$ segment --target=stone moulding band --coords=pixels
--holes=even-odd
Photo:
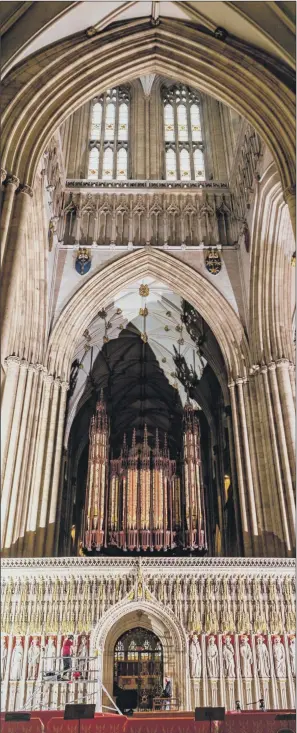
[[[114,180],[108,180],[70,179],[66,179],[66,188],[86,188],[123,189],[176,189],[180,190],[185,189],[216,189],[229,191],[229,186],[226,182],[210,181],[174,181],[170,182],[165,180],[128,180],[124,181]]]
[[[282,570],[294,572],[296,565],[294,558],[195,558],[154,558],[88,557],[84,558],[78,557],[63,558],[7,558],[2,560],[2,571],[25,569],[75,569],[82,570],[90,568],[105,568],[116,569],[120,567],[137,569],[140,565],[144,569],[174,569],[185,568],[185,569],[204,572],[210,569],[214,572],[242,570],[246,571],[263,573],[273,570],[278,571]]]

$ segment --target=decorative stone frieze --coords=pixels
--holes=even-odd
[[[130,180],[124,193],[122,185],[104,193],[92,186],[92,192],[85,193],[80,186],[80,192],[65,192],[57,231],[58,239],[66,245],[89,246],[93,244],[108,246],[116,245],[121,246],[198,246],[233,245],[238,241],[239,223],[234,215],[230,193],[226,187],[209,186],[210,191],[203,185],[185,191],[183,186],[174,191],[167,184],[159,187],[164,190],[155,192],[146,184],[142,190],[134,191]]]
[[[66,187],[69,189],[106,189],[113,193],[113,190],[148,189],[158,189],[171,191],[174,190],[182,191],[185,189],[191,190],[202,189],[216,189],[220,190],[225,189],[226,193],[230,191],[228,183],[219,181],[175,181],[169,182],[165,180],[141,180],[139,179],[122,181],[118,180],[110,181],[104,180],[74,179],[66,179]]]

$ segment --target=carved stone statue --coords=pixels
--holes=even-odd
[[[28,652],[28,679],[35,679],[37,678],[39,659],[40,661],[40,647],[38,644],[38,638],[33,636]]]
[[[286,670],[285,651],[284,646],[279,636],[276,636],[274,640],[273,649],[273,654],[275,669],[275,674],[277,678],[286,678]]]
[[[210,678],[218,678],[219,674],[219,663],[218,650],[217,646],[215,642],[215,638],[212,634],[208,639],[207,656],[207,666],[208,674]]]
[[[263,636],[260,635],[257,639],[256,650],[257,668],[259,677],[262,678],[270,677],[270,663],[268,650],[266,645],[264,642]]]
[[[241,665],[241,672],[243,678],[252,678],[252,667],[251,667],[253,660],[252,651],[247,636],[243,636],[241,639],[240,649]]]
[[[8,650],[6,644],[6,637],[2,636],[1,639],[1,680],[3,680],[5,675],[5,671],[6,667]]]
[[[44,672],[48,672],[55,671],[55,661],[54,661],[56,657],[56,647],[54,642],[54,638],[50,636],[47,643],[45,648],[44,659]]]
[[[289,654],[291,670],[293,676],[295,677],[296,675],[296,666],[295,647],[295,637],[290,638],[289,649]]]
[[[200,643],[198,637],[195,632],[190,639],[189,651],[190,669],[190,676],[193,678],[201,678],[201,648]]]
[[[80,642],[78,649],[77,655],[78,659],[78,669],[82,674],[84,678],[87,672],[87,661],[88,655],[87,638],[84,636],[82,636]]]
[[[226,636],[225,643],[223,646],[222,657],[223,655],[223,661],[224,673],[225,677],[231,678],[235,678],[234,649],[231,640],[230,636]]]
[[[12,654],[11,662],[10,679],[14,681],[17,681],[21,679],[24,652],[22,642],[22,638],[17,636],[15,645]]]

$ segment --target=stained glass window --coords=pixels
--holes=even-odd
[[[127,141],[128,139],[128,105],[123,103],[122,103],[119,108],[119,120],[118,139],[121,141]]]
[[[114,155],[113,151],[110,147],[105,150],[103,158],[103,165],[102,176],[103,180],[111,180],[113,177],[113,159]]]
[[[116,109],[114,103],[110,103],[106,105],[105,124],[105,140],[113,141],[114,139],[115,127],[115,117]]]
[[[102,105],[99,103],[95,103],[93,106],[92,111],[91,134],[91,139],[99,140],[101,136],[101,131],[102,109]]]
[[[190,156],[188,150],[184,149],[183,148],[180,152],[180,174],[181,180],[190,180],[191,178],[190,163]]]
[[[170,180],[173,181],[177,179],[176,155],[176,154],[174,150],[175,149],[169,148],[166,153],[166,179],[170,181]]]
[[[116,180],[127,180],[128,176],[129,117],[130,94],[128,87],[119,87],[108,90],[92,102],[90,123],[88,179],[93,180]]]
[[[200,112],[199,108],[197,104],[192,104],[190,108],[190,113],[192,133],[192,140],[195,141],[201,141],[201,131]]]
[[[89,155],[88,179],[93,179],[93,180],[98,178],[99,156],[99,150],[96,148],[92,148]]]
[[[184,104],[179,104],[177,107],[178,129],[178,139],[181,141],[188,141],[188,133],[187,114],[187,110]]]
[[[200,97],[197,92],[184,85],[164,86],[162,88],[164,120],[165,164],[165,170],[166,180],[194,181],[205,179],[205,171],[200,110]]]
[[[167,104],[164,108],[164,113],[165,135],[165,140],[167,141],[171,141],[173,142],[175,138],[174,117],[174,113],[172,105]]]
[[[117,154],[117,176],[116,176],[118,180],[127,180],[127,152],[124,148],[120,148],[120,149]]]
[[[201,150],[197,149],[194,152],[194,160],[195,176],[195,180],[204,180],[205,178],[204,158],[203,153]]]

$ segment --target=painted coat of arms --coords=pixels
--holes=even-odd
[[[89,252],[88,249],[84,248],[79,248],[76,258],[75,263],[75,268],[78,273],[78,274],[83,275],[87,274],[91,267],[91,257]]]
[[[207,270],[213,275],[217,275],[221,270],[222,264],[220,255],[218,251],[214,249],[211,249],[206,256],[205,261],[205,265]]]

